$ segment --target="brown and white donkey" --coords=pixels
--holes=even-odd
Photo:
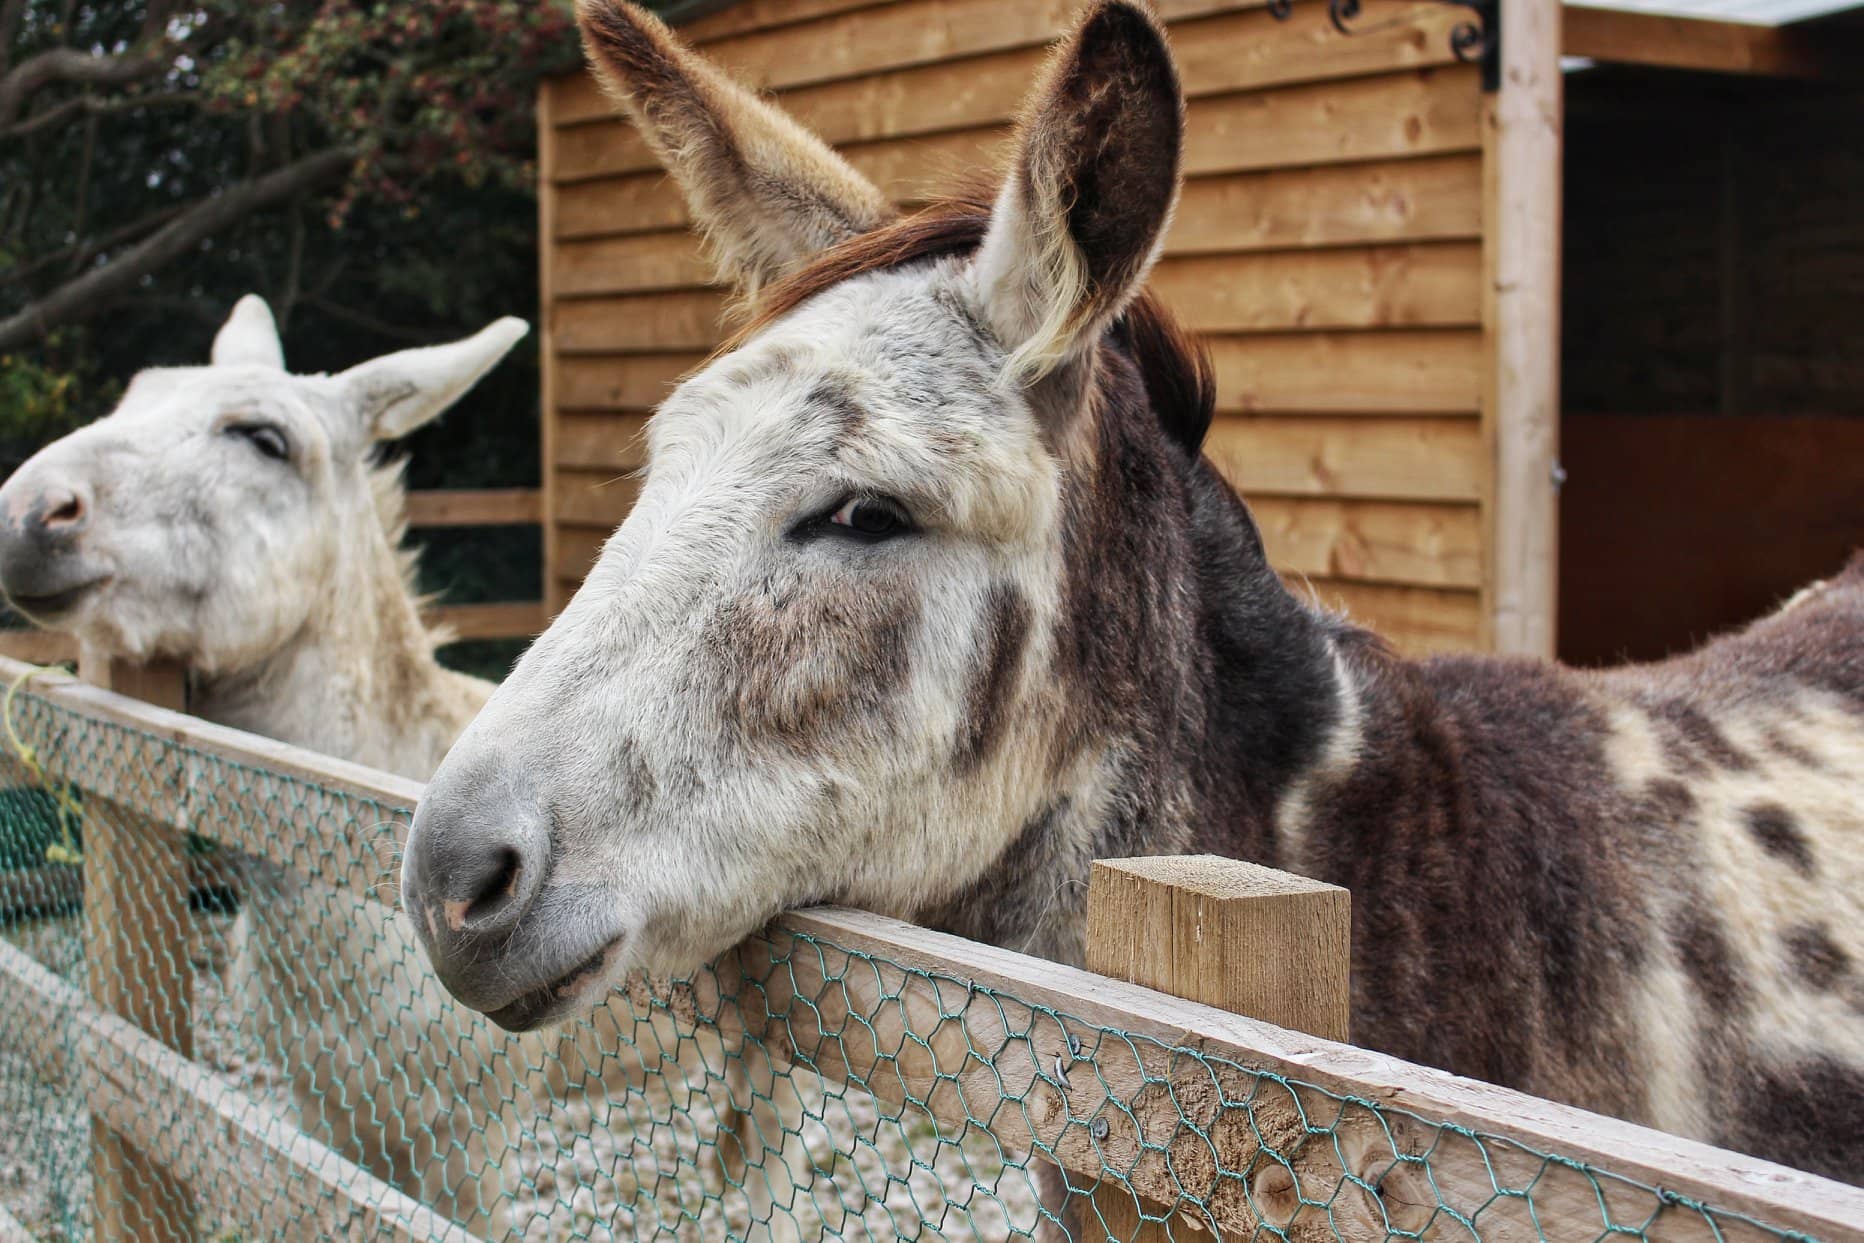
[[[1341,883],[1354,893],[1354,1038],[1391,1053],[1849,1179],[1864,1177],[1864,569],[1857,564],[1745,630],[1672,662],[1599,674],[1494,657],[1401,660],[1374,636],[1290,593],[1270,566],[1246,506],[1199,450],[1212,410],[1207,364],[1143,287],[1178,194],[1183,101],[1162,28],[1141,4],[1108,0],[1087,11],[1036,87],[1001,191],[898,219],[884,197],[820,142],[679,44],[655,18],[615,0],[581,0],[586,43],[599,73],[674,174],[729,272],[754,294],[752,325],[672,394],[652,421],[642,497],[576,596],[446,757],[418,811],[406,856],[403,894],[440,976],[462,1001],[519,1030],[594,1004],[628,971],[687,972],[789,906],[834,900],[1071,962],[1081,959],[1085,878],[1093,858],[1208,850]]]

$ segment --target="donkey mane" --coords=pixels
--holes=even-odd
[[[865,274],[891,270],[938,259],[968,257],[977,251],[988,229],[998,183],[971,185],[906,217],[829,248],[773,286],[760,290],[749,320],[718,348],[718,356],[734,351],[778,319],[832,287]],[[1142,289],[1107,329],[1108,339],[1129,354],[1141,374],[1150,403],[1166,436],[1192,457],[1200,451],[1215,410],[1215,377],[1207,352],[1149,288]]]
[[[418,590],[418,572],[421,549],[405,543],[408,530],[406,472],[408,457],[401,456],[376,461],[368,470],[368,483],[372,504],[393,557],[399,581],[422,614],[439,598],[439,593],[423,593]],[[451,642],[457,637],[451,627],[444,625],[422,626],[423,631],[432,647],[439,647]]]

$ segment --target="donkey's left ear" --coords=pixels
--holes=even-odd
[[[265,300],[257,294],[248,294],[239,299],[227,320],[215,337],[210,356],[212,365],[254,365],[282,371],[284,367],[283,349],[275,320]]]
[[[992,218],[973,268],[980,308],[999,341],[1012,352],[1012,368],[1033,381],[1091,343],[1140,289],[1161,245],[1178,194],[1184,98],[1159,20],[1141,0],[1104,0],[1090,9],[1058,49],[1027,105],[1010,174],[993,208]]]
[[[776,280],[822,250],[886,223],[896,214],[886,196],[816,136],[685,46],[659,18],[627,0],[576,0],[584,46],[596,76],[679,184],[696,223],[711,241],[724,275],[748,293]]]
[[[448,344],[400,351],[357,366],[336,376],[345,396],[359,413],[371,440],[398,439],[444,412],[496,364],[530,329],[524,320],[506,316],[471,337]]]

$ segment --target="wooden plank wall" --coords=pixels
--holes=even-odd
[[[1190,99],[1185,196],[1154,281],[1187,322],[1206,335],[1220,379],[1220,412],[1208,450],[1251,499],[1278,567],[1415,652],[1480,645],[1484,484],[1488,460],[1478,414],[1483,381],[1481,108],[1476,69],[1454,63],[1447,38],[1461,11],[1440,4],[1369,0],[1351,38],[1332,30],[1323,4],[1297,4],[1289,22],[1239,0],[1162,0]],[[645,413],[718,340],[720,306],[676,190],[586,77],[553,81],[544,91],[547,490],[552,608],[564,602],[633,497],[628,477]],[[751,1],[690,25],[685,32],[743,80],[769,91],[902,202],[920,201],[999,154],[1018,103],[1076,0]]]

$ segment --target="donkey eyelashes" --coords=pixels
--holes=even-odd
[[[290,442],[284,431],[275,425],[264,423],[233,423],[223,428],[223,434],[244,439],[266,458],[282,462],[290,460]]]
[[[876,544],[917,530],[910,514],[899,502],[884,496],[856,495],[842,498],[832,508],[803,521],[791,533],[793,539],[841,538]]]

